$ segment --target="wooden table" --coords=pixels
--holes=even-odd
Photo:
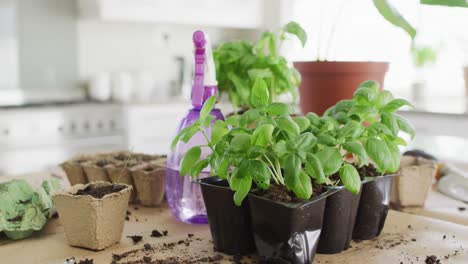
[[[144,253],[149,255],[154,260],[168,257],[172,255],[202,256],[216,256],[210,238],[208,225],[193,225],[177,222],[172,216],[166,205],[159,208],[147,208],[140,206],[136,207],[131,205],[128,209],[131,213],[130,218],[125,224],[123,235],[120,243],[102,251],[98,252],[68,246],[59,219],[52,219],[43,231],[35,233],[31,238],[20,241],[12,241],[0,236],[0,263],[33,263],[62,264],[68,258],[72,256],[78,259],[93,258],[95,263],[112,263],[112,254],[119,254],[136,249],[142,249],[146,242],[158,249],[149,252],[142,250],[132,259],[141,259]],[[381,236],[371,241],[353,242],[351,248],[339,254],[331,255],[317,255],[314,263],[360,263],[424,263],[427,255],[436,255],[444,263],[468,263],[468,212],[461,212],[455,217],[446,217],[455,213],[458,208],[454,204],[432,205],[438,201],[450,202],[442,199],[434,190],[431,194],[425,209],[415,211],[411,214],[390,210],[385,227]],[[176,242],[187,239],[188,234],[194,234],[188,248],[183,242],[171,251],[159,249],[163,243]],[[168,236],[156,238],[149,236],[154,229],[168,231]],[[135,245],[131,239],[126,236],[139,235],[143,236],[143,241]],[[233,263],[232,257],[225,256],[218,263]],[[453,208],[445,216],[441,210],[432,208],[444,208]],[[132,257],[116,262],[124,263]],[[432,217],[415,215],[419,213],[427,215]],[[440,219],[432,218],[438,215]]]

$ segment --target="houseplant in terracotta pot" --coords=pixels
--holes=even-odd
[[[352,98],[353,93],[360,83],[366,80],[376,80],[383,86],[384,82],[384,78],[389,66],[388,62],[352,61],[327,61],[329,55],[325,53],[324,58],[317,58],[317,61],[300,61],[293,63],[301,74],[302,78],[300,89],[300,102],[302,113],[314,112],[320,115],[327,109],[340,100]],[[388,0],[373,0],[373,4],[382,17],[395,26],[404,30],[413,42],[416,36],[417,30],[400,13]],[[446,1],[420,0],[421,4],[435,4],[449,6],[467,6],[463,1]],[[337,31],[333,25],[329,34],[327,46],[331,46],[330,41],[334,39],[334,35]],[[338,18],[333,22],[336,25]],[[322,41],[316,41],[319,45]],[[414,43],[410,46],[414,49]]]
[[[262,78],[267,83],[270,95],[269,100],[272,102],[277,101],[279,96],[290,96],[295,101],[298,94],[297,89],[300,83],[300,76],[295,68],[293,68],[283,56],[279,55],[278,50],[288,35],[292,35],[298,38],[304,47],[307,40],[307,36],[304,30],[295,22],[290,22],[285,25],[276,33],[269,31],[265,31],[256,43],[252,43],[245,41],[234,41],[222,43],[213,51],[219,90],[221,94],[227,94],[236,113],[239,109],[241,113],[253,107],[250,99],[252,92],[251,88],[258,77]]]
[[[294,263],[312,263],[321,229],[326,196],[335,191],[323,188],[325,184],[332,184],[328,177],[338,171],[346,186],[354,192],[358,192],[361,185],[357,170],[349,164],[344,164],[338,149],[328,146],[308,130],[311,123],[307,117],[292,117],[290,107],[281,103],[269,103],[269,92],[266,84],[262,79],[257,79],[252,89],[251,102],[253,108],[239,116],[232,116],[225,121],[217,121],[213,129],[211,138],[207,138],[207,145],[194,147],[187,152],[181,163],[181,171],[196,177],[204,167],[210,166],[211,175],[217,175],[220,179],[201,179],[211,231],[215,248],[231,253],[249,249],[240,246],[253,235],[256,247],[260,255]],[[200,159],[202,148],[210,148],[213,153],[206,158]],[[208,117],[203,115],[196,125],[203,132],[204,119]],[[328,124],[319,127],[324,134],[329,133]],[[216,197],[211,193],[210,189],[217,189]],[[250,214],[250,225],[244,218]],[[225,242],[225,237],[238,244]],[[224,202],[213,201],[222,196]],[[179,134],[176,141],[185,135]],[[227,216],[222,213],[227,211],[231,212]],[[232,219],[237,219],[234,227]],[[235,210],[235,205],[241,207]],[[232,214],[237,210],[237,215]]]
[[[70,245],[95,250],[101,250],[119,242],[121,237],[125,220],[125,215],[127,208],[132,187],[124,184],[114,184],[107,182],[92,182],[86,185],[78,184],[65,191],[60,191],[53,194],[53,200],[57,208],[61,223],[64,227],[66,237]]]

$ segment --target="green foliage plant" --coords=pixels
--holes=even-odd
[[[290,22],[285,25],[276,33],[269,31],[265,31],[256,43],[252,43],[245,41],[237,41],[227,42],[220,45],[213,51],[219,90],[222,93],[227,93],[234,109],[249,109],[253,107],[250,99],[252,91],[251,89],[257,78],[262,78],[266,83],[270,94],[269,98],[270,102],[275,101],[278,96],[282,94],[290,94],[296,101],[298,93],[298,88],[301,81],[300,75],[296,69],[290,65],[286,59],[278,54],[278,50],[289,35],[296,36],[304,47],[307,40],[307,36],[303,28],[296,22]]]
[[[253,86],[249,101],[253,107],[241,115],[235,115],[223,120],[215,121],[210,137],[205,130],[214,119],[209,115],[215,101],[215,97],[209,98],[201,111],[199,120],[179,133],[173,142],[173,147],[180,139],[186,142],[196,133],[203,133],[208,144],[194,147],[188,150],[181,162],[180,175],[188,174],[196,178],[202,169],[209,167],[211,175],[228,180],[230,188],[235,191],[234,202],[239,206],[253,187],[266,190],[273,184],[280,185],[293,192],[295,196],[301,199],[310,199],[313,194],[313,184],[334,185],[341,183],[354,194],[360,193],[361,181],[356,167],[367,165],[372,162],[382,174],[398,171],[400,156],[398,146],[406,144],[405,140],[398,136],[401,130],[414,136],[414,130],[408,121],[395,114],[396,110],[405,105],[412,106],[407,100],[393,98],[389,91],[379,91],[379,83],[372,81],[364,82],[356,91],[352,100],[341,101],[331,108],[321,117],[313,113],[302,116],[293,115],[290,106],[282,103],[270,103],[270,92],[264,79],[257,78]],[[201,158],[202,148],[209,148],[212,153],[205,158]],[[350,163],[346,157],[351,153],[355,157]],[[339,174],[339,179],[330,176]]]

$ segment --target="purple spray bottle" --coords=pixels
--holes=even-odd
[[[198,132],[186,143],[179,141],[174,149],[168,156],[165,187],[167,200],[174,216],[178,219],[184,222],[191,223],[203,224],[208,222],[203,199],[199,185],[193,182],[189,175],[182,177],[179,172],[180,163],[184,155],[191,147],[199,145],[205,145],[206,141],[202,134]],[[199,119],[200,111],[206,100],[213,95],[217,95],[218,91],[215,66],[212,55],[211,46],[207,35],[201,31],[197,31],[193,33],[195,64],[192,92],[192,103],[193,107],[182,121],[177,132],[178,133],[183,129]],[[218,120],[224,120],[224,117],[219,109],[213,108],[210,114],[215,117],[212,124]],[[209,167],[202,171],[199,177],[201,178],[209,176]],[[203,148],[201,158],[203,158],[210,154],[209,148]],[[210,136],[212,127],[208,127],[205,132]]]

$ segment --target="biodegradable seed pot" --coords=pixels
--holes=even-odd
[[[352,237],[354,227],[361,194],[355,195],[343,187],[341,187],[327,197],[322,230],[317,250],[317,253],[322,254],[333,254],[338,253],[349,248]]]
[[[152,207],[160,205],[164,198],[165,179],[166,167],[166,160],[167,159],[164,158],[139,166],[132,168],[131,172],[135,186],[137,195],[137,198],[141,204],[145,206]]]
[[[410,206],[420,207],[424,206],[427,196],[434,180],[437,169],[437,162],[419,157],[409,156],[402,156],[401,162],[400,177],[396,177],[393,182],[393,185],[391,199],[392,204],[403,207]]]
[[[137,196],[136,196],[134,183],[132,175],[130,169],[126,167],[119,165],[121,166],[106,166],[107,173],[111,182],[114,183],[118,183],[125,184],[129,185],[133,187],[131,193],[130,198],[130,202],[134,202]]]
[[[102,160],[90,161],[86,162],[82,164],[83,168],[89,183],[90,182],[104,181],[108,182],[110,181],[105,166],[109,165],[109,161],[108,161],[104,159],[100,159]]]
[[[252,233],[250,219],[250,211],[248,202],[244,201],[240,207],[236,206],[232,201],[234,192],[230,190],[228,182],[217,177],[210,177],[208,178],[200,179],[201,189],[207,212],[209,224],[215,250],[221,252],[233,255],[248,254],[255,252],[255,246]]]
[[[78,159],[73,159],[65,162],[61,164],[62,169],[64,170],[70,183],[70,185],[81,184],[86,184],[88,181],[86,175],[82,166],[82,162],[86,159],[82,158],[84,159],[76,158]]]
[[[64,228],[66,237],[70,245],[95,250],[102,250],[120,241],[125,220],[125,215],[127,208],[132,187],[124,184],[114,184],[106,182],[93,182],[86,185],[78,184],[65,191],[60,191],[53,194],[53,199],[60,217],[60,221]]]

